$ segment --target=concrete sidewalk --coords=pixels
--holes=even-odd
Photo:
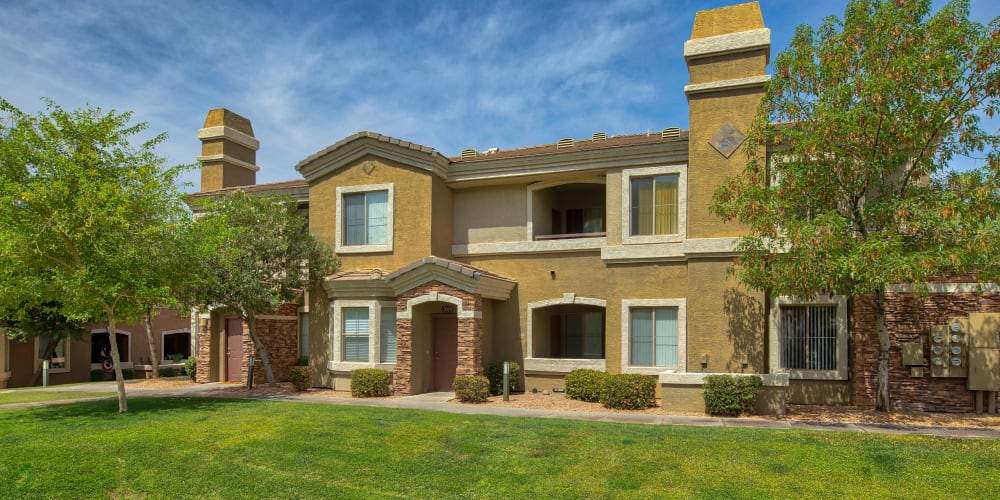
[[[737,427],[880,433],[887,434],[921,435],[960,438],[977,438],[1000,439],[1000,428],[955,427],[809,421],[744,418],[727,418],[704,416],[658,415],[609,412],[587,412],[506,407],[491,405],[459,404],[449,402],[455,397],[453,392],[441,392],[383,399],[314,396],[295,394],[252,394],[232,389],[239,386],[217,383],[197,384],[174,388],[147,389],[135,385],[138,381],[130,381],[125,385],[128,397],[213,397],[259,399],[353,406],[361,406],[439,411],[458,414],[544,418],[636,424],[714,427]],[[30,389],[18,389],[18,391],[67,391],[110,392],[117,391],[114,381],[107,382],[76,384]],[[0,408],[25,407],[67,403],[81,400],[68,400],[4,405]],[[221,394],[220,389],[230,389]]]

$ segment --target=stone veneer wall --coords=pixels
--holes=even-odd
[[[212,342],[211,322],[210,318],[206,318],[198,317],[198,330],[196,352],[196,383],[207,383],[211,382],[210,372],[211,366],[211,340]]]
[[[483,375],[482,318],[459,318],[457,323],[457,362],[456,375]],[[412,342],[412,321],[408,319],[397,319],[397,358],[393,378],[394,391],[398,394],[411,394],[413,361]],[[445,294],[462,300],[462,312],[482,313],[483,300],[481,296],[469,293],[455,287],[436,281],[432,281],[408,291],[397,297],[397,313],[406,312],[407,302],[414,298],[435,293]]]
[[[290,369],[298,361],[298,306],[294,304],[285,304],[276,312],[267,316],[284,316],[291,319],[257,319],[257,331],[258,337],[266,348],[273,374],[277,382],[282,382],[290,380]],[[244,349],[243,378],[246,379],[250,354],[255,352],[245,323],[244,330]],[[255,367],[254,378],[255,385],[266,383],[265,370],[258,357]]]
[[[1000,293],[929,293],[922,297],[918,294],[888,292],[886,298],[886,319],[890,340],[890,373],[889,390],[893,410],[941,412],[974,412],[974,392],[966,388],[967,378],[930,378],[929,350],[925,349],[924,374],[920,377],[911,377],[909,367],[902,365],[902,343],[918,342],[928,346],[931,325],[946,324],[950,318],[965,316],[974,312],[1000,312]],[[852,399],[855,406],[873,408],[877,389],[878,345],[873,306],[869,300],[862,298],[853,300],[853,312],[851,320],[851,341],[852,345],[851,376],[853,383]]]

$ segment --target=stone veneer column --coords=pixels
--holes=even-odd
[[[461,318],[458,320],[457,341],[457,348],[458,350],[456,375],[483,375],[482,356],[482,320],[479,318]]]
[[[211,360],[211,346],[212,336],[216,333],[211,330],[211,322],[210,318],[200,318],[198,320],[197,350],[196,372],[196,382],[201,383],[206,383],[211,382],[210,376]]]
[[[393,378],[394,392],[398,394],[411,394],[412,372],[413,361],[412,358],[412,321],[408,319],[397,319],[397,347],[395,368],[393,372]]]

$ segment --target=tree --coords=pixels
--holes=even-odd
[[[118,321],[139,319],[146,306],[172,294],[166,280],[184,266],[173,260],[179,254],[156,250],[170,247],[190,217],[176,188],[177,177],[185,167],[164,168],[165,161],[154,153],[154,147],[166,137],[162,134],[135,147],[130,139],[148,128],[145,123],[131,124],[132,113],[103,112],[99,107],[68,111],[46,100],[46,110],[33,117],[0,98],[0,251],[0,317],[16,316],[18,309],[27,305],[59,301],[61,313],[75,321],[107,321],[112,359],[118,384],[119,413],[128,410],[116,339]]]
[[[843,20],[829,16],[818,29],[799,25],[788,49],[774,59],[775,76],[769,83],[744,149],[749,159],[742,173],[728,180],[716,190],[711,210],[725,220],[743,223],[748,232],[737,244],[741,253],[734,271],[743,282],[774,295],[809,297],[825,294],[841,294],[872,301],[880,350],[875,408],[891,411],[889,388],[889,338],[885,321],[885,288],[894,283],[924,284],[932,274],[972,274],[985,281],[995,276],[998,251],[997,229],[1000,218],[1000,160],[997,155],[998,133],[981,128],[981,116],[993,117],[999,107],[1000,20],[994,19],[986,26],[970,21],[968,1],[955,0],[932,15],[930,0],[854,0],[847,6]],[[959,173],[948,166],[957,155],[979,157],[979,168]]]
[[[40,358],[44,360],[51,360],[60,341],[82,338],[85,331],[83,327],[84,322],[71,319],[62,314],[62,304],[57,302],[48,302],[36,305],[24,304],[14,310],[5,312],[10,315],[0,321],[0,335],[5,335],[9,338],[26,342],[36,339],[46,339],[45,351]],[[40,366],[34,366],[35,375],[30,385],[37,385],[38,381],[42,374]]]
[[[314,286],[335,269],[336,263],[329,251],[309,233],[307,220],[297,212],[297,203],[287,198],[251,195],[237,190],[225,198],[207,206],[205,214],[195,221],[190,244],[185,246],[194,251],[200,263],[183,289],[183,296],[189,305],[210,305],[230,309],[245,321],[257,354],[264,367],[268,384],[273,386],[275,382],[266,347],[257,332],[256,318],[260,315],[276,312],[282,305],[297,299],[308,286]]]

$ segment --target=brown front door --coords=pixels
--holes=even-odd
[[[432,317],[433,341],[432,345],[433,359],[433,391],[451,391],[457,367],[457,317]]]
[[[226,319],[226,380],[233,382],[242,382],[243,340],[243,324],[242,320],[236,319]]]

